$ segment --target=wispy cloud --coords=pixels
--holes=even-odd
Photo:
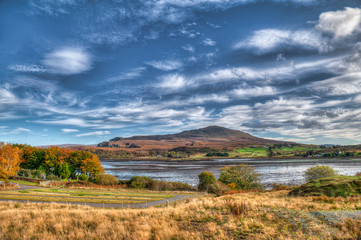
[[[215,46],[216,44],[217,43],[213,40],[209,38],[207,38],[203,40],[202,43],[203,45],[208,46]]]
[[[77,137],[81,137],[96,136],[101,136],[108,135],[111,133],[108,131],[93,131],[95,132],[90,132],[76,135]]]
[[[46,55],[43,61],[44,65],[46,65],[50,72],[58,74],[70,75],[85,72],[91,69],[92,65],[91,55],[82,48],[76,47],[63,47],[65,48],[60,48]]]
[[[178,74],[169,74],[171,75],[166,75],[161,78],[162,80],[159,84],[158,86],[169,90],[177,90],[182,88],[186,86],[187,84],[187,82],[184,77]]]
[[[161,61],[150,61],[145,63],[153,67],[162,71],[170,71],[178,69],[182,67],[183,67],[183,63],[181,61],[177,60],[165,60]]]
[[[62,129],[60,130],[64,133],[70,133],[79,132],[79,130],[77,129]]]
[[[11,132],[14,134],[24,133],[28,133],[33,132],[29,129],[20,127],[18,127]]]
[[[327,50],[329,46],[327,44],[317,32],[310,30],[299,30],[295,31],[276,29],[262,29],[254,32],[251,36],[246,39],[241,41],[234,45],[234,49],[245,48],[252,48],[257,50],[261,52],[265,52],[274,51],[282,47],[296,46],[301,47],[312,49],[316,49],[322,52]]]
[[[67,118],[65,119],[47,120],[36,120],[33,122],[40,123],[55,125],[66,125],[71,126],[88,127],[93,127],[97,125],[92,124],[87,121],[83,119],[77,118]]]
[[[118,75],[111,77],[106,80],[108,82],[114,82],[126,80],[130,79],[134,79],[142,76],[143,72],[147,69],[144,67],[137,67],[139,68],[134,68],[129,70],[129,71],[121,73]]]
[[[27,65],[17,64],[13,64],[15,65],[9,65],[8,68],[9,69],[13,71],[20,72],[45,72],[47,71],[43,66],[39,65],[35,65],[31,64]]]

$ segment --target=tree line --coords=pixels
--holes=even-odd
[[[17,172],[21,169],[37,170],[44,175],[53,175],[64,179],[69,178],[77,178],[80,174],[85,175],[91,178],[99,174],[105,172],[98,157],[93,153],[81,150],[77,150],[75,151],[63,148],[53,146],[48,148],[38,148],[27,145],[19,144],[8,144],[0,143],[0,179],[7,179],[12,176],[15,176]]]

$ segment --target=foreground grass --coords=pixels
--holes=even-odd
[[[276,192],[252,192],[220,197],[204,197],[190,200],[172,207],[141,209],[100,209],[83,206],[72,206],[52,204],[42,204],[0,203],[0,239],[132,239],[136,240],[149,239],[355,239],[361,236],[361,221],[354,219],[342,219],[332,222],[322,220],[314,213],[318,211],[354,210],[361,205],[361,198],[292,197],[288,196],[289,191],[280,191]]]

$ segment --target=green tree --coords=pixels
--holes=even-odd
[[[254,168],[245,164],[241,164],[239,165],[231,166],[227,166],[223,168],[220,169],[220,176],[219,181],[227,185],[232,183],[236,184],[238,190],[263,189],[263,187],[260,183],[259,174],[255,172]]]
[[[311,167],[306,170],[304,174],[304,177],[307,182],[318,179],[328,177],[335,176],[337,175],[337,171],[336,171],[332,168],[328,166],[319,165],[317,166]]]
[[[64,179],[66,179],[70,177],[71,173],[70,168],[69,170],[69,165],[67,163],[63,162],[64,163],[60,163],[56,165],[55,170],[55,174],[59,176]]]
[[[206,171],[205,171],[198,175],[199,180],[198,189],[204,191],[208,191],[209,187],[217,181],[216,178],[213,173]]]

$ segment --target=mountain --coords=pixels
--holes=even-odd
[[[60,144],[56,145],[47,145],[35,146],[38,148],[42,148],[46,149],[52,147],[67,148],[82,147],[94,147],[98,145],[95,144],[91,145],[75,144]]]
[[[219,149],[237,147],[241,145],[257,145],[280,144],[286,144],[292,142],[287,142],[265,139],[256,137],[244,132],[230,129],[218,126],[211,126],[194,130],[184,131],[180,133],[163,135],[132,136],[127,138],[117,137],[105,142],[98,144],[98,147],[119,148],[139,150],[162,149],[170,149],[182,147],[197,148],[205,148],[203,147]]]

